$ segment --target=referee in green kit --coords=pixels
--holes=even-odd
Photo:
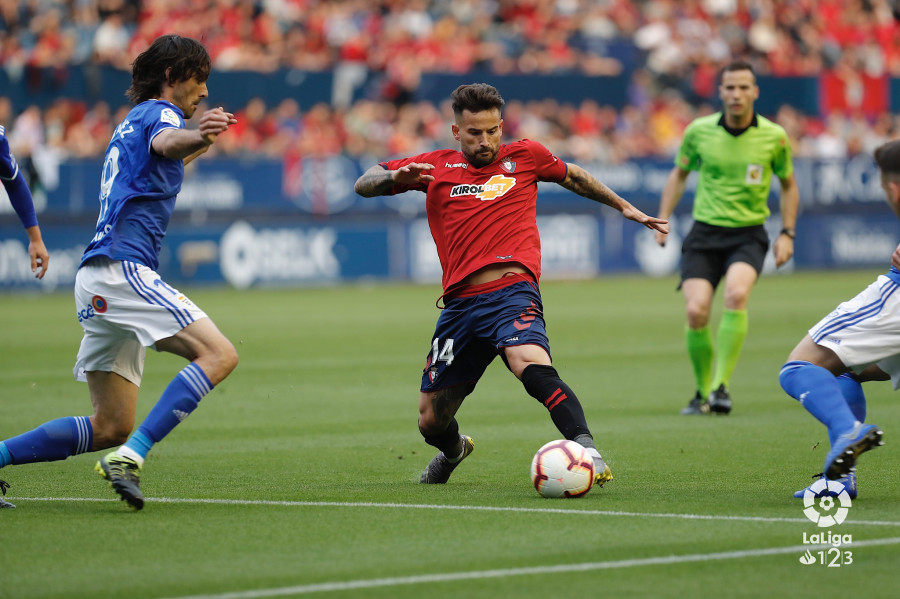
[[[760,94],[753,69],[749,63],[737,61],[729,64],[721,72],[719,91],[724,111],[696,119],[687,126],[672,170],[663,189],[658,216],[668,220],[681,198],[689,172],[697,169],[699,176],[692,213],[695,223],[683,243],[680,288],[684,296],[687,316],[686,343],[696,382],[696,393],[681,414],[727,414],[733,409],[728,385],[738,360],[748,328],[747,306],[751,291],[762,269],[770,241],[763,225],[770,213],[767,203],[773,173],[782,184],[780,206],[783,228],[774,244],[776,266],[781,266],[792,257],[799,196],[794,175],[789,141],[782,127],[755,113],[753,104]],[[725,278],[724,309],[714,345],[709,323],[712,302],[717,285]],[[667,234],[655,232],[656,242],[666,244]]]

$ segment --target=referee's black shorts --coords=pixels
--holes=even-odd
[[[716,288],[730,266],[738,261],[750,264],[759,274],[762,270],[770,241],[763,225],[733,228],[716,226],[696,221],[682,244],[681,281],[691,278],[699,278],[707,280]]]

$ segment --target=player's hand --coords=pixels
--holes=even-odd
[[[221,106],[204,112],[199,121],[198,125],[198,129],[201,136],[207,144],[212,144],[220,134],[228,129],[230,125],[238,124],[234,114],[226,112]]]
[[[668,234],[661,231],[655,231],[654,236],[656,243],[662,247],[666,245]]]
[[[894,250],[892,256],[891,263],[894,268],[900,269],[900,245]]]
[[[786,235],[780,235],[776,240],[773,249],[775,259],[776,267],[780,267],[791,259],[794,253],[794,240]],[[895,249],[895,254],[898,252]]]
[[[434,166],[428,163],[410,163],[394,171],[393,179],[396,184],[408,185],[423,182],[429,182],[434,180],[434,176],[429,174],[428,171],[433,170]]]
[[[31,241],[28,248],[31,265],[31,269],[37,279],[43,279],[49,265],[49,254],[43,242],[41,241]]]
[[[669,233],[668,224],[668,220],[649,216],[636,208],[629,203],[625,202],[622,211],[623,216],[628,219],[639,223],[652,230],[654,230],[665,235]]]

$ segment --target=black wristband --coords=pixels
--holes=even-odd
[[[781,235],[785,235],[792,239],[792,241],[795,237],[795,230],[792,228],[783,228],[780,232]]]

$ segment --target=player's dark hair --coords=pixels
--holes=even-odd
[[[888,174],[896,176],[900,176],[900,140],[893,140],[880,145],[874,152],[874,158],[883,175]]]
[[[719,77],[719,81],[721,82],[726,72],[744,71],[745,70],[750,71],[754,78],[755,81],[756,77],[756,73],[751,63],[743,60],[736,60],[726,65],[720,70]]]
[[[461,85],[451,94],[452,106],[455,115],[458,116],[462,114],[464,110],[474,113],[490,110],[495,108],[500,110],[505,103],[498,90],[489,84],[481,83]]]
[[[210,57],[206,49],[197,40],[177,35],[164,35],[157,38],[150,46],[135,59],[132,70],[132,83],[125,95],[136,104],[160,96],[164,83],[185,81],[195,77],[201,82],[205,82],[209,76],[211,65]]]

